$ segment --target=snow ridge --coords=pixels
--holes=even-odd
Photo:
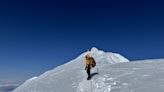
[[[95,59],[97,63],[102,63],[100,64],[106,63],[104,64],[108,63],[112,63],[111,64],[124,62],[128,62],[130,61],[121,55],[117,53],[107,52],[101,51],[103,50],[98,50],[98,49],[94,47],[92,48],[90,53],[93,58],[94,56],[94,60]]]
[[[87,52],[85,52],[80,55],[80,56],[73,60],[63,65],[57,67],[53,69],[48,71],[37,77],[34,77],[28,80],[20,86],[13,91],[14,92],[90,92],[89,89],[90,88],[88,83],[91,83],[88,81],[86,81],[86,71],[84,70],[85,64],[85,54],[86,56]],[[91,56],[96,60],[97,64],[97,65],[95,69],[100,68],[104,65],[109,65],[117,63],[129,62],[129,60],[119,54],[110,52],[105,52],[94,47],[93,47],[90,52]],[[111,81],[110,80],[110,78],[104,79],[104,76],[95,77],[97,76],[96,74],[93,80],[92,84],[94,92],[110,92],[111,88],[110,90],[111,84],[107,85],[108,84],[104,82],[107,80]],[[94,68],[92,72],[93,74],[94,72]],[[64,86],[64,89],[61,87]],[[79,90],[77,89],[81,89],[81,91]],[[115,84],[115,83],[116,82],[112,83]],[[97,71],[96,69],[95,71]],[[87,84],[88,86],[86,86]],[[105,91],[104,89],[105,87]],[[85,90],[86,89],[88,90]]]

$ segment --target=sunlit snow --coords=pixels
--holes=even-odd
[[[104,52],[100,50],[99,50],[94,47],[93,49],[92,47],[90,54],[94,57],[97,62],[97,66],[93,69],[92,70],[92,79],[90,80],[86,80],[87,76],[85,69],[84,71],[85,63],[85,57],[86,53],[81,54],[80,56],[73,60],[65,64],[46,72],[43,74],[37,77],[32,78],[28,80],[12,92],[163,92],[164,88],[164,59],[154,60],[144,60],[140,62],[129,62],[129,60],[117,53],[108,52]]]

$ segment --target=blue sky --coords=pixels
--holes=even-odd
[[[87,49],[94,46],[103,50],[108,51],[116,52],[120,53],[128,58],[128,59],[133,60],[153,58],[163,58],[164,52],[163,53],[164,47],[164,30],[164,7],[162,1],[154,0],[125,0],[127,1],[119,0],[106,0],[108,1],[100,0],[77,0],[73,1],[67,0],[22,0],[6,0],[4,1],[0,1],[0,76],[0,80],[9,81],[19,81],[24,80],[31,77],[31,76],[38,75],[61,64],[65,63],[79,55]]]

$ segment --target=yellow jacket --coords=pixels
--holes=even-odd
[[[90,57],[86,57],[86,65],[90,65],[91,61],[90,63]]]
[[[90,56],[88,53],[86,56],[86,67],[88,68],[89,65],[91,65]],[[91,66],[90,67],[91,69]]]

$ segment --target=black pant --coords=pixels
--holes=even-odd
[[[92,77],[90,75],[90,66],[88,66],[87,69],[88,78]]]

